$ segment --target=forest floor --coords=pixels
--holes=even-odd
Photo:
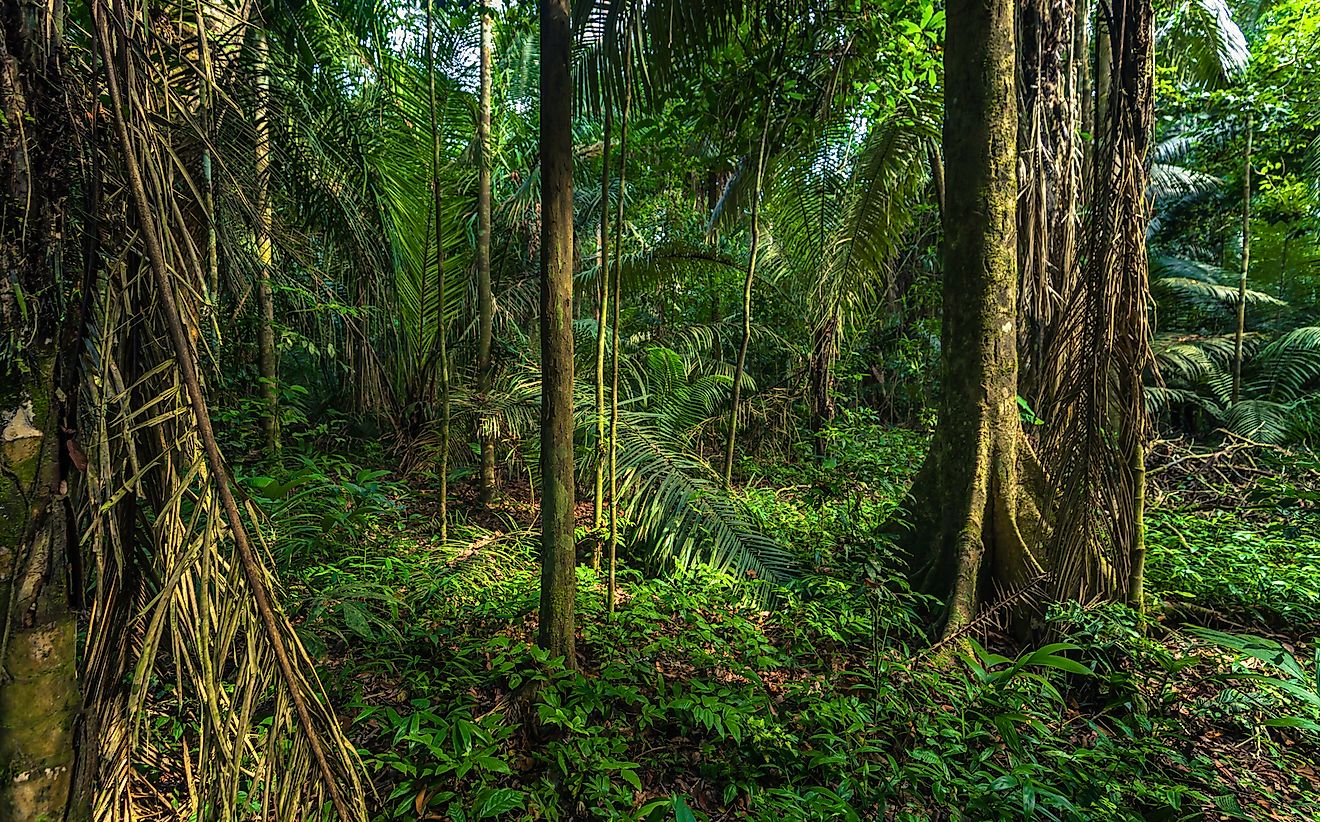
[[[578,673],[569,673],[534,647],[537,594],[534,501],[512,484],[493,511],[482,510],[460,484],[447,545],[439,543],[434,497],[423,482],[363,467],[342,456],[309,453],[252,486],[278,529],[292,612],[376,784],[379,818],[468,819],[890,819],[897,820],[1094,819],[1320,819],[1320,494],[1316,462],[1235,447],[1196,453],[1174,443],[1155,453],[1148,578],[1157,617],[1147,624],[1119,606],[1050,608],[1045,616],[1061,644],[1014,651],[992,628],[963,657],[928,653],[924,629],[931,602],[907,589],[879,532],[919,462],[925,441],[912,432],[864,426],[841,439],[831,462],[751,465],[743,499],[759,526],[793,548],[803,573],[771,600],[757,599],[759,581],[702,568],[645,577],[625,551],[617,613],[606,614],[602,576],[591,569],[589,528],[579,575]]]

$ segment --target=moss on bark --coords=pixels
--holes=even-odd
[[[1041,571],[1033,549],[1039,526],[1035,504],[1022,480],[1022,438],[1017,401],[1016,102],[1014,91],[1014,5],[1008,0],[954,0],[949,4],[945,58],[947,106],[943,137],[946,182],[941,395],[938,426],[926,464],[918,476],[907,508],[911,516],[904,541],[912,552],[916,584],[946,598],[945,637],[955,635],[973,621],[989,591],[1013,589],[1031,582]]]

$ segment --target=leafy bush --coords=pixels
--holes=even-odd
[[[1291,624],[1314,630],[1320,623],[1320,537],[1309,523],[1294,524],[1284,520],[1261,525],[1245,521],[1237,512],[1220,511],[1194,515],[1154,512],[1148,524],[1148,577],[1151,590],[1220,610],[1230,619],[1263,621],[1270,625]]]

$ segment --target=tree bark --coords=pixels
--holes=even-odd
[[[65,578],[70,537],[61,488],[62,474],[55,380],[57,353],[51,344],[29,353],[35,362],[25,379],[16,379],[0,398],[0,559],[0,600],[5,608],[0,647],[0,762],[6,763],[0,787],[0,819],[63,819],[70,798],[75,760],[75,730],[81,702],[76,671],[76,616],[70,607]]]
[[[604,114],[600,207],[600,226],[597,283],[597,338],[595,366],[595,400],[597,440],[595,474],[595,495],[593,501],[593,528],[600,529],[603,523],[603,504],[607,447],[606,434],[605,378],[606,328],[610,299],[608,232],[610,161],[612,129],[612,112],[607,102]],[[599,539],[593,557],[593,567],[598,569],[600,564]]]
[[[57,6],[38,1],[0,16],[0,121],[7,125],[0,129],[0,723],[0,819],[85,819],[89,810],[74,775],[78,764],[77,728],[81,701],[76,665],[76,617],[69,598],[82,584],[74,562],[78,540],[64,495],[69,467],[61,431],[67,393],[59,390],[81,353],[77,303],[79,266],[61,266],[67,227],[65,208],[73,167],[73,94],[66,97]]]
[[[913,489],[914,501],[907,508],[918,516],[909,535],[919,542],[917,585],[946,596],[945,637],[955,636],[973,620],[985,593],[997,586],[1009,591],[1033,581],[1040,569],[1020,519],[1019,445],[1021,437],[1017,403],[1017,356],[1016,163],[1017,119],[1013,80],[1015,65],[1014,6],[1011,0],[953,0],[948,7],[945,55],[946,109],[943,136],[946,187],[941,386],[938,422],[931,450]]]
[[[255,240],[258,270],[258,323],[259,367],[263,408],[261,422],[264,444],[272,452],[280,449],[280,419],[272,278],[273,256],[273,211],[270,197],[271,177],[270,162],[271,140],[269,116],[269,53],[265,33],[259,27],[254,29],[254,70],[256,74],[256,108],[254,120],[256,136],[255,161],[256,211],[257,221]]]
[[[541,251],[540,328],[542,373],[541,408],[542,539],[539,644],[570,668],[576,667],[574,618],[575,578],[573,411],[572,279],[574,258],[573,227],[571,24],[569,0],[540,0],[541,72],[540,76],[541,128],[539,140],[541,164]]]
[[[490,392],[493,373],[492,348],[494,305],[491,277],[491,175],[492,171],[491,120],[492,90],[492,11],[487,0],[483,0],[481,19],[480,78],[478,126],[479,167],[478,172],[478,241],[477,254],[478,294],[478,368],[479,394],[484,397]],[[496,497],[495,441],[490,420],[478,424],[478,438],[480,445],[479,501],[483,504],[490,505]]]

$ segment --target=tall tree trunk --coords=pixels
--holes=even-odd
[[[913,523],[912,538],[926,544],[915,558],[918,585],[946,596],[945,637],[953,637],[971,623],[985,594],[998,586],[1010,591],[1033,581],[1040,573],[1029,542],[1033,535],[1020,509],[1019,448],[1021,436],[1017,403],[1017,345],[1016,174],[1017,112],[1013,81],[1015,65],[1014,6],[1012,0],[952,0],[948,7],[945,64],[947,106],[943,131],[946,187],[941,386],[938,422],[931,449],[913,491],[916,500],[907,508],[926,521]]]
[[[612,268],[613,283],[611,289],[613,293],[611,328],[611,378],[608,459],[609,493],[609,516],[607,608],[612,615],[616,607],[618,539],[617,462],[619,406],[618,398],[619,376],[619,331],[622,297],[621,285],[622,253],[622,232],[624,223],[625,193],[628,150],[628,129],[631,111],[632,79],[630,67],[631,38],[625,52],[625,64],[629,66],[625,73],[625,94],[620,139],[619,174],[619,191],[615,224],[614,260]]]
[[[273,212],[270,195],[271,179],[270,159],[271,141],[269,102],[269,52],[265,32],[260,27],[253,29],[256,82],[256,108],[254,121],[256,134],[255,161],[256,212],[257,223],[255,240],[258,270],[259,367],[263,408],[261,423],[265,446],[272,452],[280,449],[280,417],[272,283],[273,251]]]
[[[63,81],[63,57],[56,33],[64,29],[53,6],[40,2],[6,9],[0,23],[0,117],[7,126],[0,129],[0,721],[0,819],[85,819],[87,798],[77,793],[75,773],[80,695],[76,669],[76,618],[69,595],[83,584],[71,566],[78,542],[64,493],[70,464],[60,429],[71,384],[64,372],[76,367],[79,355],[76,266],[61,266],[66,230],[64,205],[72,172],[73,123]]]
[[[748,268],[744,280],[742,304],[742,333],[733,376],[731,403],[723,465],[722,476],[725,488],[729,488],[731,484],[737,433],[738,412],[741,399],[741,386],[751,334],[751,305],[752,291],[757,267],[760,235],[760,203],[771,111],[771,107],[768,102],[762,127],[756,163],[756,173],[751,202],[751,231]]]
[[[1246,123],[1246,142],[1243,165],[1244,178],[1241,229],[1241,240],[1242,246],[1234,345],[1234,356],[1232,366],[1231,405],[1235,405],[1239,402],[1241,393],[1241,376],[1245,330],[1246,308],[1246,296],[1249,270],[1251,234],[1250,230],[1251,210],[1251,171],[1253,140],[1253,124],[1252,113],[1248,109]]]
[[[427,1],[426,37],[430,127],[432,136],[432,167],[431,171],[432,209],[434,216],[436,259],[436,272],[438,288],[437,337],[437,354],[441,409],[440,430],[439,502],[440,506],[440,537],[442,544],[448,541],[448,474],[449,470],[451,406],[446,312],[447,292],[444,263],[442,199],[440,175],[441,161],[441,125],[437,119],[437,102],[435,84],[432,1]]]
[[[479,392],[483,399],[491,389],[493,368],[492,349],[494,306],[491,277],[491,180],[492,166],[491,125],[492,87],[492,10],[487,0],[483,0],[481,19],[480,73],[478,125],[479,165],[478,172],[478,238],[477,249],[478,301],[478,370]],[[496,493],[495,444],[491,420],[479,421],[478,439],[480,444],[479,501],[487,506],[494,501]]]
[[[597,283],[597,338],[595,366],[595,400],[597,440],[595,474],[595,495],[593,501],[593,528],[600,529],[603,523],[603,504],[607,450],[605,388],[606,328],[610,298],[608,233],[610,158],[612,130],[612,111],[607,102],[604,113],[600,207],[600,226]],[[593,567],[598,569],[600,564],[600,541],[596,540],[597,547],[593,555]]]
[[[541,59],[540,79],[541,127],[539,141],[541,164],[541,252],[540,327],[542,375],[541,410],[542,539],[539,644],[553,656],[563,656],[566,667],[576,667],[574,626],[575,573],[574,505],[572,280],[574,256],[572,138],[571,18],[568,0],[539,0]]]

